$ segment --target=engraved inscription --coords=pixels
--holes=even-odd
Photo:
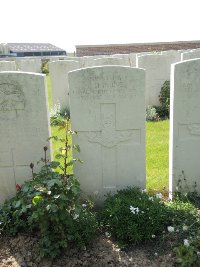
[[[92,75],[88,75],[86,81],[81,83],[81,87],[80,88],[72,89],[71,93],[74,97],[78,98],[82,98],[84,100],[90,99],[99,100],[103,97],[106,97],[106,99],[111,99],[113,100],[114,98],[129,99],[134,97],[136,93],[136,89],[133,82],[133,86],[131,88],[127,86],[127,84],[128,76],[124,75],[123,79],[120,74],[120,73],[115,72],[117,73],[113,73],[111,77],[109,73],[107,74],[102,72],[100,76],[96,76],[94,72]]]
[[[17,86],[13,84],[7,83],[2,83],[4,84],[0,84],[0,111],[4,111],[19,110],[23,110],[25,107],[25,98],[22,90]]]

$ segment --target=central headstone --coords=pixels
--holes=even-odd
[[[73,155],[80,157],[84,164],[74,165],[74,173],[80,180],[83,191],[88,194],[92,194],[98,191],[99,201],[101,201],[106,193],[128,186],[137,186],[145,189],[145,74],[144,70],[134,68],[117,66],[104,66],[84,69],[73,71],[69,73],[70,98],[70,106],[72,126],[78,133],[73,139],[73,143],[80,145],[81,151],[80,155]]]

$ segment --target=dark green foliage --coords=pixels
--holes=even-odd
[[[172,234],[176,240],[176,245],[188,236],[188,232],[189,230],[191,236],[196,234],[200,226],[200,219],[196,208],[190,203],[185,203],[175,199],[173,202],[169,201],[161,201],[162,194],[159,194],[152,196],[137,188],[129,188],[119,191],[114,195],[109,195],[105,201],[101,215],[101,219],[102,225],[121,245],[126,246],[143,242],[143,241],[152,240],[157,237],[163,240],[167,240],[169,237],[168,227],[174,229]],[[188,231],[184,229],[188,229]]]
[[[44,74],[49,74],[48,61],[43,61],[45,62],[42,62],[41,72]]]
[[[102,218],[103,224],[118,241],[123,244],[136,243],[146,240],[150,240],[155,235],[161,234],[164,229],[165,231],[165,223],[167,219],[168,215],[166,206],[160,202],[160,199],[155,196],[150,196],[141,190],[137,188],[130,188],[118,191],[116,195],[113,196],[109,195],[105,201],[102,213]],[[138,208],[139,211],[135,210],[135,214],[132,208]]]
[[[165,81],[161,89],[159,97],[160,106],[156,106],[156,111],[159,117],[162,118],[169,118],[170,106],[170,81]]]

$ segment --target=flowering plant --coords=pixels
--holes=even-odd
[[[87,200],[83,201],[80,195],[80,185],[78,180],[72,175],[68,173],[68,167],[72,165],[75,160],[69,159],[69,151],[71,147],[68,141],[68,134],[73,133],[70,129],[70,124],[69,119],[63,119],[60,125],[65,130],[65,138],[60,139],[57,137],[52,137],[63,143],[63,147],[59,149],[60,153],[56,157],[63,160],[63,166],[57,161],[48,162],[45,156],[44,165],[39,173],[33,173],[33,179],[28,181],[21,185],[16,185],[17,193],[15,197],[7,201],[0,210],[0,214],[1,230],[7,233],[14,235],[21,231],[33,232],[38,231],[40,238],[39,243],[41,256],[47,256],[53,259],[61,253],[62,249],[71,246],[82,247],[95,237],[97,224],[95,214],[91,211],[92,203]],[[61,173],[54,170],[60,166]],[[81,149],[78,146],[73,146],[79,150]],[[32,172],[34,166],[31,163]],[[47,148],[44,148],[45,153]]]
[[[150,240],[155,239],[157,235],[161,234],[165,227],[167,220],[167,212],[168,208],[161,202],[161,193],[158,197],[156,196],[151,196],[147,194],[146,190],[141,190],[138,188],[128,188],[123,190],[118,191],[116,195],[109,195],[105,201],[102,212],[102,217],[103,223],[107,231],[118,240],[121,244],[126,245],[129,243],[136,243],[140,242],[144,240]]]

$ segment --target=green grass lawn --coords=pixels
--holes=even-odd
[[[169,169],[168,171],[169,140],[169,120],[163,120],[165,121],[151,122],[146,122],[146,169],[147,185],[147,189],[152,190],[156,189],[159,191],[165,187],[168,191],[168,177]]]
[[[167,192],[168,188],[168,155],[169,133],[169,120],[163,120],[165,121],[151,122],[146,122],[146,166],[147,188],[149,190],[154,190],[161,191],[165,187]],[[58,130],[58,127],[52,125],[51,130],[51,136],[58,136],[63,139],[64,133]],[[53,154],[54,160],[56,155],[58,152],[58,148],[64,144],[52,140],[53,150]],[[48,95],[48,99],[50,108],[52,108],[52,103],[50,85],[50,79],[47,74]]]

